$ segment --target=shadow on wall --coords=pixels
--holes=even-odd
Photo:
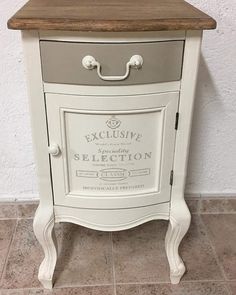
[[[207,160],[201,152],[203,147],[199,148],[199,144],[207,144],[206,140],[203,139],[206,138],[208,132],[211,132],[209,126],[204,126],[206,121],[206,114],[203,110],[210,104],[217,103],[218,106],[223,107],[217,88],[216,84],[215,84],[211,73],[208,66],[202,53],[201,52],[200,60],[198,77],[196,89],[195,100],[191,138],[190,147],[188,168],[187,172],[186,189],[187,192],[192,192],[195,187],[200,187],[199,173],[202,169],[202,165],[205,165]],[[198,160],[201,159],[201,161]]]

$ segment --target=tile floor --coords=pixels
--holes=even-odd
[[[37,279],[38,267],[43,257],[42,250],[35,238],[32,229],[32,220],[37,204],[33,203],[10,204],[0,203],[0,295],[34,295],[38,294],[69,295],[195,295],[236,295],[236,199],[202,199],[195,197],[188,197],[187,201],[193,214],[191,227],[180,248],[181,255],[186,264],[188,271],[179,285],[175,286],[169,283],[169,271],[164,249],[164,239],[168,223],[164,221],[154,221],[127,231],[117,232],[113,234],[95,231],[71,224],[60,224],[56,226],[56,233],[59,244],[59,257],[55,272],[55,286],[53,291],[47,291],[42,289]]]

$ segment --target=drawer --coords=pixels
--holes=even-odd
[[[53,83],[91,85],[119,85],[142,84],[176,81],[181,79],[182,63],[183,55],[184,41],[167,41],[161,42],[139,43],[106,44],[102,43],[78,43],[66,42],[40,41],[43,78],[44,82]],[[84,61],[84,66],[81,62]]]

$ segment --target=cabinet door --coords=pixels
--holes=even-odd
[[[140,207],[169,201],[171,192],[170,175],[172,169],[175,141],[175,119],[178,106],[179,92],[133,96],[115,96],[107,97],[78,96],[55,94],[46,94],[46,101],[48,121],[49,141],[51,147],[58,145],[60,153],[51,157],[52,179],[55,205],[69,206],[83,208],[95,208],[99,209]]]

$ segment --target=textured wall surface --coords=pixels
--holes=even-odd
[[[191,0],[191,2],[211,15],[219,22],[217,30],[204,33],[204,37],[196,99],[187,183],[186,191],[190,193],[199,193],[236,194],[236,48],[236,1],[224,0],[220,1],[214,0]],[[0,200],[9,199],[26,199],[37,198],[37,183],[32,146],[25,77],[22,49],[19,32],[7,30],[6,25],[7,20],[26,0],[1,0],[0,11],[0,128]]]
[[[193,126],[187,184],[186,191],[191,192],[214,193],[230,193],[236,194],[236,1],[224,0],[191,0],[190,2],[209,14],[217,20],[218,25],[216,31],[206,31],[204,35],[198,83],[196,95],[196,99]]]
[[[37,196],[37,184],[32,146],[28,105],[24,66],[20,32],[7,30],[6,24],[9,17],[27,1],[23,0],[1,0],[0,3],[0,199],[18,199],[22,198],[29,199]]]

